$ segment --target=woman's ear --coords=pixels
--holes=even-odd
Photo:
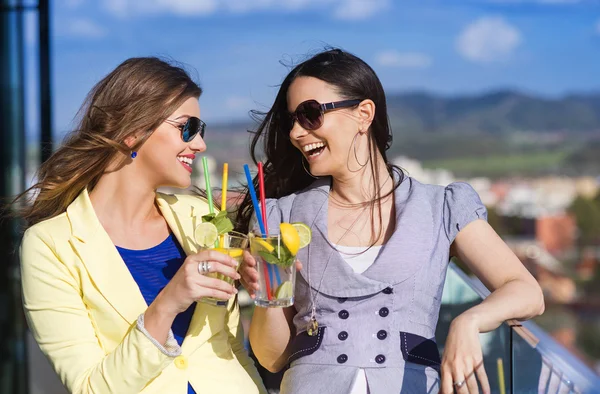
[[[131,149],[134,145],[135,146],[138,141],[138,136],[135,134],[131,134],[124,139],[124,143],[127,147]]]
[[[368,131],[373,120],[375,115],[375,109],[376,111],[375,105],[373,101],[369,99],[365,99],[359,104],[357,109],[359,117],[359,131],[364,133]]]

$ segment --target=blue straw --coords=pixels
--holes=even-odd
[[[249,166],[245,163],[244,168],[245,174],[247,179],[248,187],[254,208],[262,236],[264,238],[266,237],[266,233],[264,224],[259,204],[257,198],[256,193],[253,182],[250,172]]]
[[[269,264],[270,267],[274,273],[277,281],[277,286],[281,285],[281,280],[280,276],[279,271],[273,264]],[[269,274],[272,278],[272,274],[270,271]],[[271,282],[273,282],[272,280]]]
[[[248,187],[258,222],[263,239],[267,235],[266,233],[261,211],[257,198],[255,189],[249,167],[246,163],[244,167],[245,174],[247,179]],[[267,264],[267,270],[269,277],[269,283],[274,284],[272,271],[275,271],[277,278],[280,284],[281,282],[277,270],[271,264]]]

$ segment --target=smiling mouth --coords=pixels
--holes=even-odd
[[[324,150],[327,145],[323,142],[319,142],[317,143],[309,144],[303,147],[304,152],[308,158],[313,158],[319,156]]]
[[[189,172],[192,173],[193,171],[192,165],[193,161],[193,159],[189,157],[182,156],[178,156],[177,158],[185,169]]]
[[[194,160],[188,157],[178,156],[178,160],[183,163],[189,165],[187,166],[191,166],[193,161]]]

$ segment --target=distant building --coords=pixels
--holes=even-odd
[[[455,178],[451,171],[444,169],[427,169],[423,168],[421,162],[417,160],[409,158],[405,156],[400,156],[393,160],[393,164],[397,165],[406,171],[408,175],[422,183],[446,186],[455,181]]]
[[[566,214],[552,216],[542,216],[537,218],[536,223],[536,240],[550,253],[556,256],[563,255],[574,247],[578,229],[576,221],[573,216]]]

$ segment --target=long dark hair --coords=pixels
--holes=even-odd
[[[283,81],[271,109],[266,113],[252,111],[253,117],[261,122],[254,134],[250,149],[252,160],[257,164],[257,149],[262,138],[265,158],[264,168],[265,192],[267,198],[279,198],[304,189],[315,180],[303,168],[303,154],[290,142],[289,131],[284,129],[286,123],[284,117],[288,115],[287,93],[292,82],[299,77],[315,77],[333,86],[344,100],[360,99],[370,99],[374,102],[376,110],[368,135],[371,172],[379,174],[379,166],[375,156],[377,151],[382,156],[388,171],[395,183],[390,193],[382,196],[379,177],[374,175],[375,197],[367,203],[371,205],[371,218],[374,225],[375,209],[379,211],[380,232],[376,235],[372,234],[372,243],[381,237],[382,218],[379,202],[390,195],[403,180],[404,175],[401,169],[388,162],[386,152],[392,144],[392,135],[388,119],[385,93],[379,79],[373,69],[361,59],[343,50],[334,48],[322,52],[295,66]],[[253,211],[251,199],[247,191],[238,209],[237,223],[238,229],[243,232],[248,231],[249,224]],[[394,171],[400,176],[398,181],[394,175]],[[258,185],[258,179],[254,178],[254,185]]]
[[[132,150],[136,150],[168,116],[190,97],[198,98],[203,92],[183,68],[154,57],[141,57],[126,60],[94,86],[79,112],[79,123],[76,129],[67,137],[62,145],[39,169],[37,183],[17,197],[15,201],[32,202],[24,207],[20,214],[26,221],[29,226],[62,213],[84,188],[92,190],[115,155],[122,154],[125,158]],[[126,138],[137,132],[142,132],[142,136],[133,147],[128,147],[124,142]]]

